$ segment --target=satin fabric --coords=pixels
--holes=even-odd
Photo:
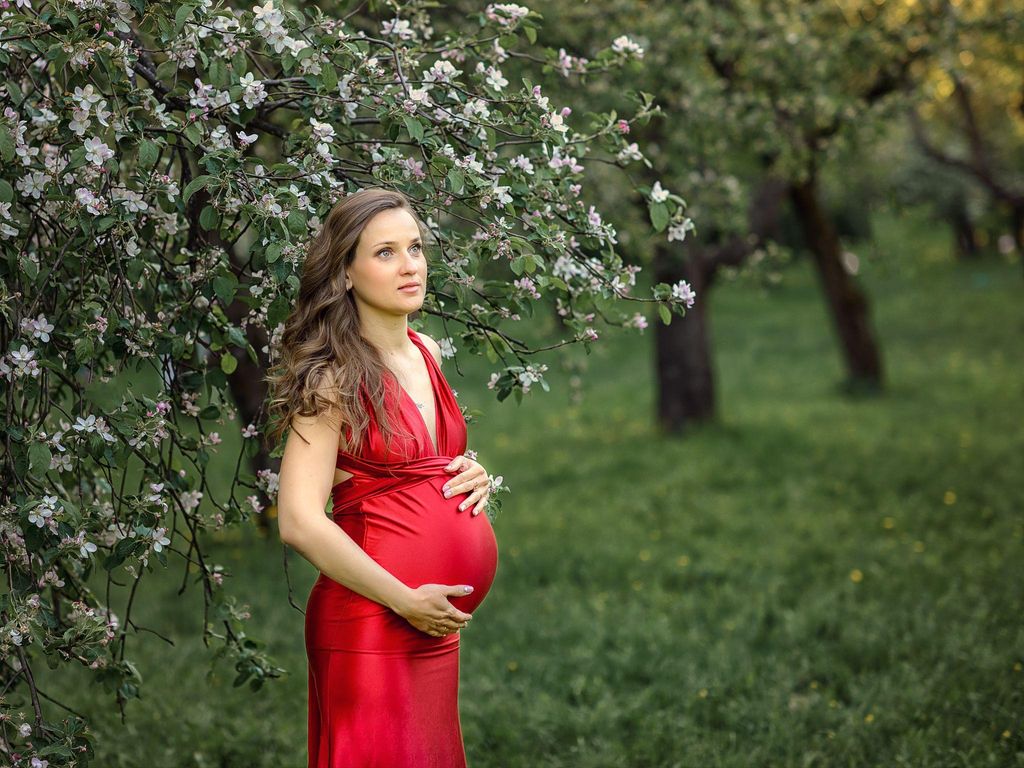
[[[385,606],[360,595],[320,573],[306,603],[305,640],[308,663],[308,768],[462,768],[466,763],[458,712],[459,632],[438,638],[421,632]],[[444,498],[441,488],[452,475],[443,468],[466,449],[466,425],[457,402],[437,362],[416,333],[410,328],[408,334],[426,361],[435,401],[436,451],[420,411],[394,377],[385,377],[385,391],[390,423],[400,432],[388,447],[369,406],[370,424],[359,456],[339,450],[336,467],[354,475],[333,488],[333,520],[374,559],[404,583],[414,588],[426,583],[474,586],[471,595],[449,597],[451,604],[470,613],[484,600],[497,570],[497,545],[487,515],[457,510],[467,492]]]

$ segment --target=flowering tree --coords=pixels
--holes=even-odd
[[[620,85],[636,79],[651,84],[653,97],[666,114],[632,134],[641,146],[632,149],[638,187],[647,190],[647,204],[638,211],[658,223],[666,220],[654,206],[660,189],[678,190],[689,202],[688,214],[701,225],[700,238],[684,238],[687,228],[681,221],[656,237],[638,236],[623,248],[652,255],[655,280],[672,283],[682,279],[702,296],[721,278],[775,264],[787,256],[773,242],[781,216],[790,209],[816,266],[850,384],[878,387],[883,379],[881,357],[870,320],[869,300],[845,260],[836,225],[822,192],[822,174],[840,153],[869,152],[879,127],[889,125],[918,86],[926,63],[950,51],[956,35],[944,32],[939,2],[851,0],[824,2],[801,0],[688,0],[684,2],[636,4],[627,0],[597,0],[581,5],[539,0],[537,6],[548,20],[542,38],[569,61],[607,26],[627,28],[645,51],[643,59],[614,75]],[[701,301],[686,322],[656,327],[659,416],[666,429],[679,429],[688,421],[712,418],[715,411],[708,302]],[[614,95],[614,85],[602,80],[585,89],[590,107],[599,109]],[[572,79],[577,71],[568,65],[559,70]]]
[[[0,382],[6,407],[0,528],[8,590],[0,602],[1,671],[0,750],[12,766],[86,765],[92,752],[84,721],[74,716],[58,721],[32,675],[39,662],[87,666],[123,708],[141,686],[127,649],[129,630],[141,630],[130,611],[146,573],[173,562],[195,574],[204,598],[204,642],[214,641],[237,668],[236,684],[256,686],[282,672],[246,632],[247,612],[225,588],[223,567],[207,559],[203,536],[249,519],[276,490],[276,475],[266,467],[247,472],[241,459],[263,455],[260,371],[274,359],[274,342],[292,302],[304,246],[336,200],[369,184],[399,188],[419,202],[436,248],[425,311],[444,322],[442,349],[487,355],[497,368],[486,383],[500,399],[545,383],[543,366],[513,330],[542,297],[554,303],[568,333],[557,345],[597,340],[596,321],[638,327],[636,306],[683,314],[693,300],[685,285],[657,284],[648,298],[632,295],[636,271],[616,251],[616,229],[589,200],[581,174],[586,153],[615,157],[627,148],[622,127],[645,122],[658,109],[644,93],[631,94],[631,115],[595,114],[581,121],[525,77],[514,83],[501,70],[507,60],[545,61],[534,47],[539,16],[516,4],[491,4],[442,37],[435,34],[426,2],[374,5],[371,14],[330,17],[317,8],[266,4],[243,10],[205,0],[175,5],[128,0],[74,0],[68,4],[19,0],[0,11],[0,53],[6,69],[0,89],[0,236],[3,282],[0,292]],[[245,426],[237,472],[220,498],[207,477],[222,431],[235,419]],[[599,69],[614,69],[636,54],[621,38],[600,55]],[[682,200],[666,196],[662,216],[677,217]]]

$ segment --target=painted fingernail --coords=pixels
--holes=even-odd
[[[458,510],[464,510],[466,505],[464,504],[466,503],[461,503],[458,508],[460,509]]]
[[[447,498],[451,496],[453,494],[452,493],[451,489],[446,489],[444,492],[444,496]]]
[[[448,491],[450,487],[450,485],[446,484],[442,486],[442,491]]]

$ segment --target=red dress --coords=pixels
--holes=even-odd
[[[385,606],[356,593],[321,573],[306,600],[305,641],[308,663],[308,768],[458,768],[466,765],[458,708],[460,632],[438,637],[423,633]],[[411,398],[392,377],[385,377],[389,414],[398,413],[397,431],[389,450],[372,413],[360,457],[340,450],[336,466],[354,476],[332,488],[334,521],[375,560],[404,583],[414,588],[426,583],[474,586],[472,594],[447,598],[458,609],[472,613],[488,593],[497,568],[497,543],[487,515],[457,510],[466,492],[445,499],[440,488],[454,475],[443,468],[466,449],[466,424],[453,394],[436,361],[413,330],[407,332],[425,358],[435,399],[437,450],[432,445],[423,416]],[[401,435],[407,429],[415,439]]]

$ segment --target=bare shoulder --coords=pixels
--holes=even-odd
[[[310,390],[315,394],[314,398],[318,414],[303,416],[296,413],[292,418],[293,423],[306,427],[315,427],[321,432],[332,436],[337,435],[341,432],[341,415],[338,406],[338,383],[332,371],[324,369],[310,383]]]
[[[442,364],[442,358],[440,346],[436,341],[424,333],[420,332],[416,332],[419,337],[431,352],[439,366]]]

